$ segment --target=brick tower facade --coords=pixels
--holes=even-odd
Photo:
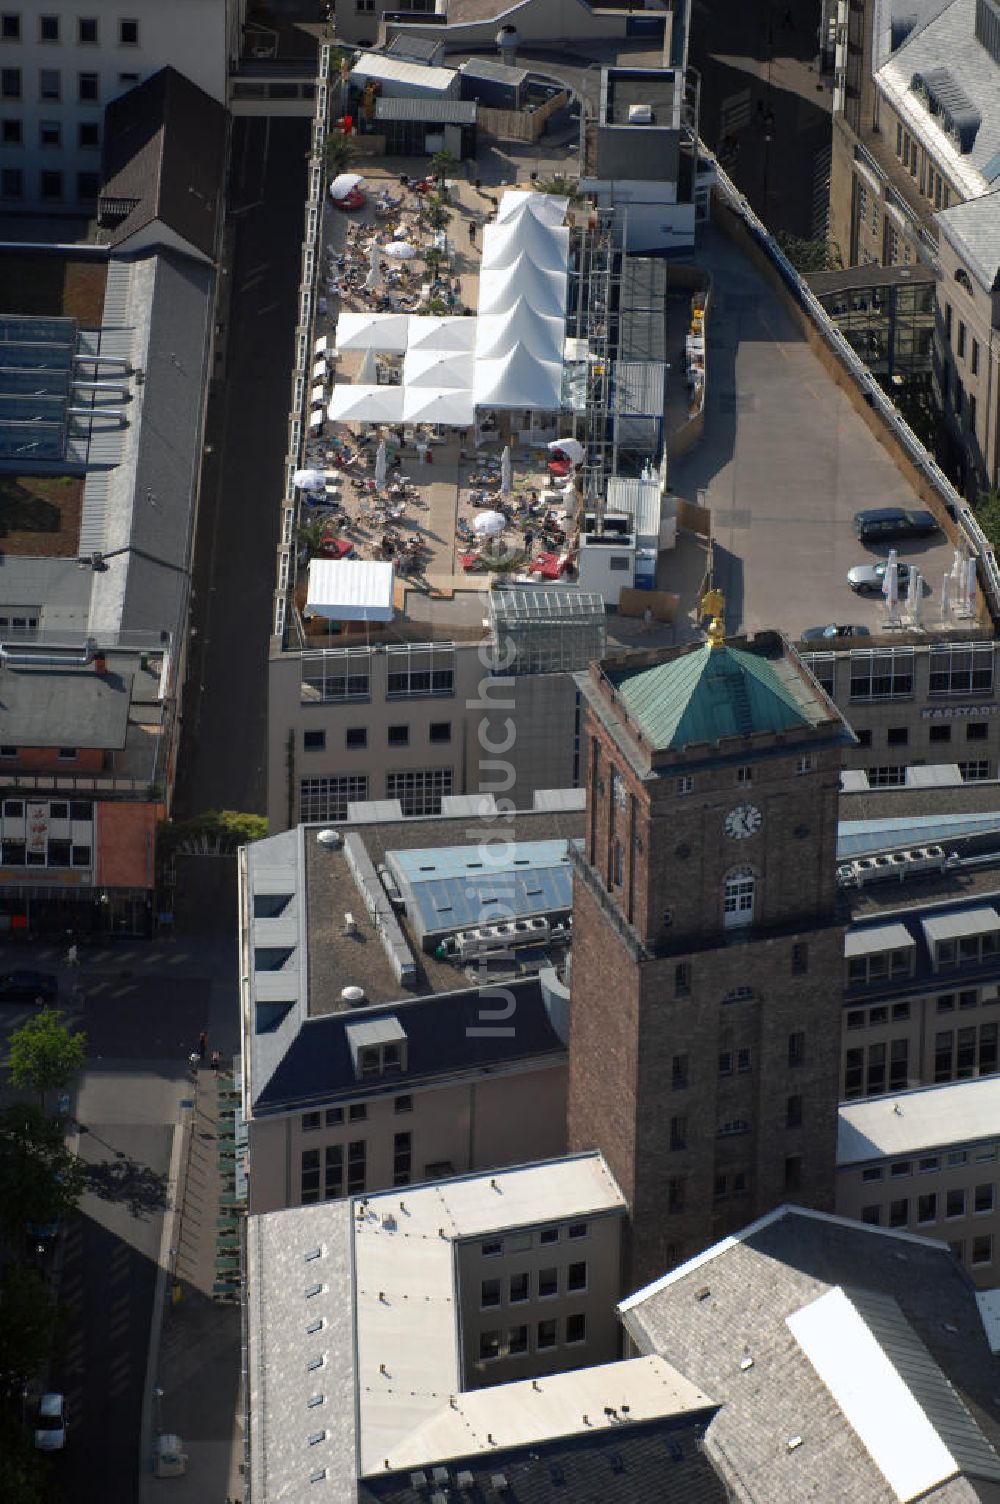
[[[842,750],[854,738],[834,706],[777,633],[724,644],[718,632],[712,642],[594,666],[577,680],[587,703],[587,831],[575,876],[568,1123],[570,1149],[601,1148],[631,1207],[629,1282],[641,1284],[786,1199],[832,1210],[835,1167],[844,935],[836,898],[837,811]]]

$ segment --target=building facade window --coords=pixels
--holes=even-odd
[[[398,771],[387,775],[386,793],[389,799],[399,799],[404,816],[429,815],[441,814],[441,799],[452,794],[454,777],[452,768]]]
[[[411,1179],[412,1161],[412,1134],[408,1131],[395,1133],[394,1138],[393,1181],[394,1186],[400,1186],[409,1184]]]
[[[928,693],[933,697],[947,697],[980,694],[992,695],[994,684],[994,645],[990,641],[932,646],[928,653],[929,665]]]
[[[362,1194],[366,1188],[366,1166],[367,1150],[366,1141],[361,1140],[349,1143],[347,1159],[347,1190],[349,1195]]]
[[[367,801],[369,784],[367,775],[348,775],[339,777],[319,778],[305,778],[300,780],[300,802],[299,817],[302,822],[319,821],[341,821],[346,820],[349,802]]]
[[[723,918],[724,928],[729,929],[746,926],[753,923],[756,886],[756,878],[752,868],[748,866],[741,866],[730,871],[725,877],[723,899]]]

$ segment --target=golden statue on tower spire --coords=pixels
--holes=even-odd
[[[724,619],[725,597],[720,589],[713,587],[702,596],[700,602],[700,615],[711,617],[707,630],[707,637],[712,650],[721,647],[725,640],[725,623]]]

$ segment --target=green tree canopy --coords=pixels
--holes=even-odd
[[[993,488],[979,493],[973,507],[974,514],[979,525],[995,550],[1000,550],[1000,489]]]
[[[19,1395],[23,1387],[44,1365],[49,1355],[55,1331],[57,1311],[45,1281],[36,1270],[10,1263],[0,1277],[0,1393],[10,1397]]]
[[[70,1030],[63,1022],[63,1015],[59,1010],[45,1008],[10,1035],[9,1075],[17,1088],[35,1090],[43,1106],[47,1092],[65,1087],[82,1066],[85,1059],[86,1039],[83,1033]]]
[[[31,1432],[21,1422],[19,1414],[0,1415],[0,1498],[7,1504],[57,1504],[61,1494],[43,1458],[34,1448]]]
[[[0,1110],[0,1229],[10,1242],[19,1241],[27,1224],[45,1226],[74,1209],[83,1191],[85,1170],[79,1158],[64,1146],[62,1125],[29,1102],[16,1102]]]

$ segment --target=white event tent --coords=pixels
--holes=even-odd
[[[496,222],[484,231],[479,293],[479,317],[449,316],[430,318],[406,314],[343,313],[338,321],[337,349],[404,355],[401,386],[335,385],[327,412],[332,421],[431,422],[464,427],[473,422],[475,409],[554,411],[561,409],[570,234],[564,223],[568,200],[563,197],[516,190],[501,197]]]

